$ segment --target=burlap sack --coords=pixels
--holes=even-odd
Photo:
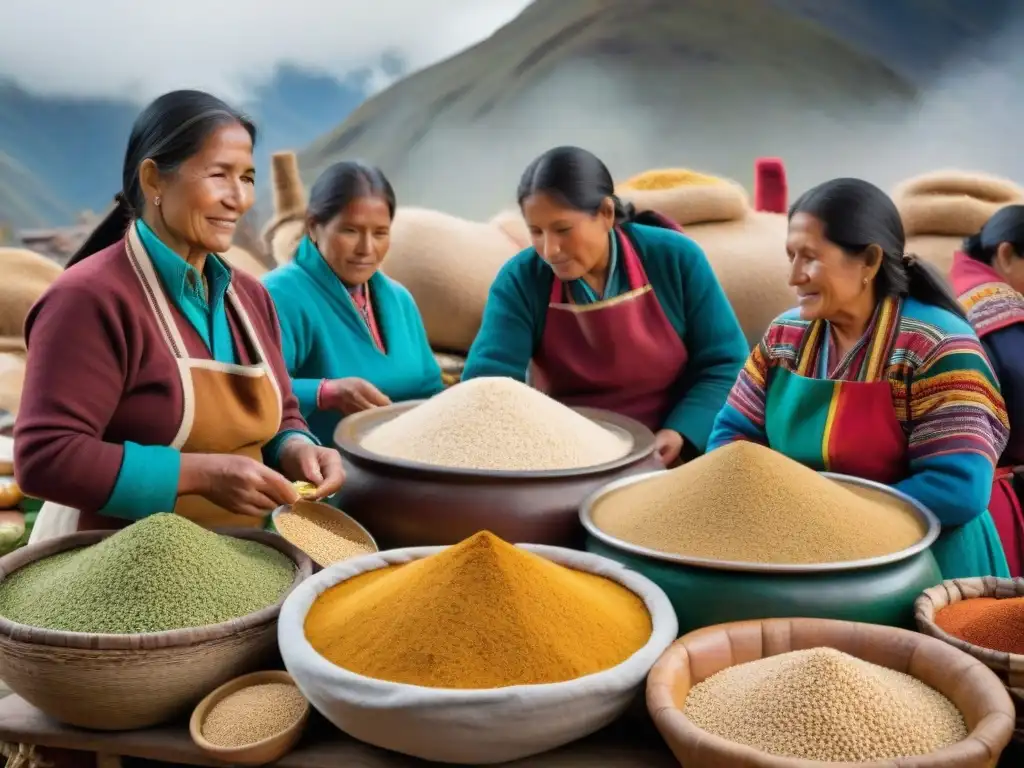
[[[795,296],[788,284],[789,268],[785,250],[787,215],[754,211],[743,188],[734,182],[720,179],[705,183],[703,174],[688,175],[682,170],[649,172],[664,182],[672,179],[683,182],[680,186],[652,189],[653,181],[648,180],[646,190],[620,186],[617,192],[622,199],[633,203],[638,210],[654,210],[675,220],[704,250],[738,317],[748,342],[753,346],[760,340],[771,321],[778,315],[795,305]]]
[[[489,289],[500,268],[522,248],[505,231],[492,223],[474,222],[439,212],[420,208],[399,207],[391,231],[391,245],[382,267],[382,271],[405,286],[412,294],[420,310],[431,345],[435,350],[462,353],[468,350],[479,328]]]
[[[228,251],[220,255],[232,268],[243,271],[254,277],[260,278],[269,271],[265,265],[254,256],[246,250],[238,246],[232,246]]]
[[[273,188],[274,212],[272,217],[264,227],[261,236],[268,251],[272,256],[276,264],[289,263],[293,258],[299,243],[305,234],[306,194],[300,176],[296,154],[292,152],[280,152],[272,155],[271,172]]]
[[[1024,203],[1024,189],[1011,181],[987,174],[953,170],[942,170],[914,177],[897,186],[892,195],[901,215],[907,239],[907,251],[918,255],[934,265],[944,274],[948,274],[952,264],[953,253],[960,249],[963,238],[977,232],[994,213],[1007,205]]]
[[[46,257],[29,250],[13,248],[0,248],[0,316],[0,352],[9,351],[13,348],[24,349],[23,336],[25,318],[32,305],[63,271],[62,267]]]

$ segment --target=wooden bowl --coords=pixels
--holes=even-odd
[[[856,763],[857,768],[993,768],[1010,740],[1014,725],[1014,706],[998,678],[983,663],[938,640],[903,629],[842,621],[797,618],[739,622],[708,627],[685,635],[668,649],[652,670],[647,683],[647,704],[655,724],[681,764],[689,768],[804,768],[851,767],[855,764],[804,760],[774,756],[727,740],[700,729],[681,711],[692,687],[725,668],[792,651],[828,646],[869,662],[912,675],[949,698],[963,715],[969,732],[966,739],[928,755],[904,759]]]
[[[307,701],[303,713],[297,721],[283,731],[257,742],[239,747],[223,747],[212,744],[203,737],[202,732],[206,717],[213,707],[228,696],[245,688],[262,684],[281,683],[295,686],[294,681],[286,671],[259,671],[236,678],[222,685],[205,697],[195,708],[189,721],[189,731],[194,744],[211,757],[227,764],[256,766],[274,762],[290,752],[301,738],[310,714],[310,707]]]
[[[655,455],[654,434],[636,420],[608,411],[576,407],[576,412],[632,441],[632,450],[620,459],[592,467],[562,470],[524,471],[477,470],[443,467],[385,457],[362,448],[361,441],[373,429],[421,404],[421,399],[368,410],[343,418],[335,432],[335,442],[345,461],[347,479],[333,501],[367,528],[384,549],[453,545],[485,529],[509,542],[574,547],[582,545],[583,532],[578,515],[579,505],[595,490],[617,479],[663,467]]]
[[[374,554],[379,551],[379,547],[371,534],[353,518],[338,508],[322,502],[305,500],[300,500],[294,505],[283,505],[274,510],[272,516],[277,534],[286,539],[297,548],[302,549],[300,543],[291,540],[277,528],[276,523],[279,516],[289,512],[294,508],[301,507],[304,514],[310,517],[318,517],[340,523],[345,532],[352,535],[344,537],[356,542],[364,544],[370,548]],[[319,568],[329,567],[334,562],[320,562],[314,558],[312,554],[306,553]]]
[[[254,613],[219,624],[160,632],[132,634],[100,634],[40,629],[0,618],[0,677],[12,691],[54,719],[77,727],[107,731],[132,730],[154,726],[186,714],[206,693],[234,677],[260,668],[277,653],[277,617],[286,596],[312,573],[312,564],[307,556],[275,533],[250,529],[224,529],[217,533],[256,541],[284,553],[296,564],[296,578],[277,603]],[[96,544],[117,531],[85,531],[33,544],[0,558],[0,580],[22,567],[55,554]]]

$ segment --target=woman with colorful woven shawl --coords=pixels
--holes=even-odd
[[[331,445],[338,422],[346,415],[395,402],[432,397],[443,389],[441,371],[429,345],[421,315],[410,292],[378,270],[388,251],[396,201],[392,185],[378,168],[355,162],[338,162],[324,170],[311,189],[307,211],[307,234],[301,241],[293,261],[265,275],[263,281],[276,306],[281,326],[283,357],[303,416],[318,439]]]
[[[999,462],[989,508],[1002,541],[1012,576],[1024,577],[1024,512],[1021,507],[1024,488],[1024,294],[1024,205],[1010,205],[996,212],[978,233],[964,240],[962,251],[955,254],[950,276],[955,291],[986,351],[998,378],[1006,404],[1010,429],[1010,438]]]
[[[759,442],[819,471],[832,471],[888,484],[932,510],[944,528],[932,550],[945,579],[1008,574],[1008,565],[988,507],[995,467],[1009,437],[1006,409],[994,371],[963,311],[935,269],[905,253],[904,229],[895,204],[884,192],[864,180],[846,178],[829,181],[805,193],[790,209],[787,250],[791,265],[790,282],[797,294],[799,307],[778,317],[752,352],[716,422],[709,441],[709,451],[738,439]]]
[[[702,249],[667,218],[649,211],[639,213],[615,196],[612,175],[600,159],[579,147],[559,147],[542,154],[523,172],[517,197],[534,245],[518,253],[502,268],[491,287],[478,336],[470,349],[462,379],[501,375],[525,381],[529,369],[532,385],[566,405],[602,408],[635,418],[655,432],[658,457],[666,466],[704,452],[708,434],[749,349],[736,316]]]

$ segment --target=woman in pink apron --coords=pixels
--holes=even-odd
[[[204,526],[262,526],[274,507],[297,499],[291,479],[313,482],[322,496],[339,488],[343,476],[339,454],[316,443],[299,411],[281,355],[279,327],[271,298],[256,279],[230,269],[216,254],[228,250],[238,223],[254,202],[253,150],[255,127],[216,97],[196,91],[176,91],[158,98],[136,119],[129,141],[118,204],[31,311],[25,324],[28,353],[24,396],[15,431],[17,481],[26,492],[50,502],[40,516],[41,527],[54,532],[119,527],[156,512],[176,512]]]
[[[1024,513],[1021,499],[1024,488],[1024,294],[1024,205],[1014,205],[1003,208],[993,215],[979,233],[965,240],[962,251],[955,255],[950,277],[955,291],[983,345],[998,377],[1006,404],[1010,430],[1009,441],[999,461],[989,507],[1005,551],[1012,577],[1024,577]]]
[[[860,179],[837,179],[810,190],[791,207],[787,251],[792,265],[790,281],[799,299],[799,307],[776,318],[748,360],[718,418],[709,441],[709,451],[735,440],[756,441],[816,470],[842,473],[891,485],[931,509],[944,527],[933,549],[945,579],[1008,574],[1007,565],[988,506],[996,462],[1006,444],[1008,433],[1005,404],[980,342],[939,274],[904,251],[905,233],[896,206],[882,190]]]
[[[635,418],[656,432],[659,456],[666,465],[704,451],[710,429],[749,350],[736,317],[701,248],[665,218],[650,213],[639,215],[615,196],[612,176],[597,156],[577,147],[556,147],[538,158],[524,171],[517,197],[534,244],[505,264],[491,288],[479,333],[468,355],[463,380],[485,376],[508,376],[525,382],[529,368],[532,385],[566,405],[603,408]]]

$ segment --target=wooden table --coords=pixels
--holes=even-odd
[[[83,751],[105,755],[191,765],[216,766],[223,765],[206,756],[192,743],[185,724],[128,732],[93,732],[64,726],[50,719],[13,693],[0,701],[0,742],[33,744],[43,747]],[[627,717],[598,734],[559,750],[505,765],[525,768],[680,768],[648,720],[635,717]],[[315,714],[299,747],[276,764],[285,768],[417,768],[438,765],[368,746],[345,735]],[[117,761],[103,761],[108,765]]]

